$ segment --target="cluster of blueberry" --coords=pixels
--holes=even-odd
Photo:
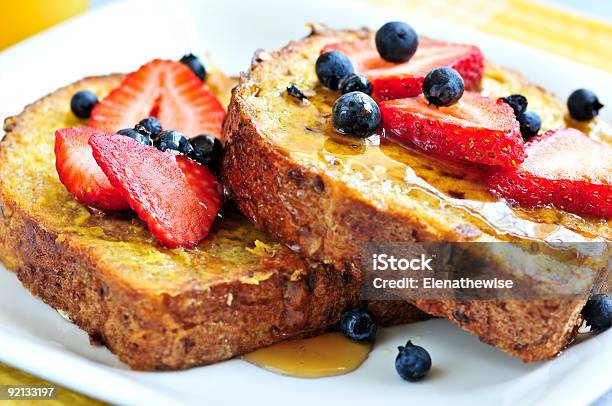
[[[422,347],[413,345],[409,340],[406,345],[398,347],[399,352],[395,360],[395,366],[398,373],[405,380],[415,382],[424,378],[428,373],[432,365],[431,357],[427,350]],[[377,323],[371,313],[361,307],[344,312],[339,327],[342,333],[349,339],[360,342],[374,342],[377,331]],[[592,331],[599,332],[609,329],[612,325],[612,295],[596,294],[588,301],[582,312],[582,316]]]
[[[161,151],[170,150],[187,156],[205,166],[214,173],[218,171],[223,152],[223,147],[220,141],[214,136],[207,134],[199,135],[193,138],[189,139],[183,134],[174,130],[163,130],[161,124],[157,118],[153,117],[149,117],[142,120],[132,129],[121,129],[117,133],[121,135],[127,136],[145,145],[154,146]]]
[[[354,73],[354,68],[349,58],[345,55],[338,51],[329,51],[320,55],[316,62],[316,72],[321,84],[333,90],[340,90],[342,95],[335,103],[332,110],[332,118],[335,129],[342,134],[360,137],[366,137],[374,133],[379,127],[381,123],[381,115],[379,107],[371,97],[372,86],[366,77]],[[400,63],[410,60],[418,48],[418,36],[411,26],[403,22],[390,22],[383,25],[376,33],[375,40],[377,50],[381,58],[389,62]],[[442,67],[432,70],[425,78],[423,85],[423,93],[431,105],[440,106],[448,106],[457,102],[464,93],[464,83],[460,74],[452,68]]]
[[[527,110],[528,101],[525,96],[518,94],[514,94],[501,99],[506,103],[511,106],[520,125],[520,129],[522,137],[526,141],[537,135],[541,127],[541,120],[538,114],[531,110]],[[580,121],[587,121],[592,119],[597,116],[599,111],[603,106],[598,99],[595,93],[587,89],[577,89],[569,97],[567,101],[567,105],[570,116],[575,120]]]
[[[379,127],[382,121],[380,110],[376,102],[370,97],[372,93],[372,86],[366,77],[355,74],[353,65],[347,56],[338,51],[329,51],[320,55],[316,62],[316,73],[321,83],[326,87],[332,90],[340,90],[342,94],[335,103],[332,110],[332,118],[335,129],[342,134],[360,137],[366,137],[374,133]],[[380,55],[384,60],[397,63],[408,61],[416,52],[418,45],[418,37],[415,31],[407,24],[402,22],[390,22],[385,24],[377,31],[375,40],[377,49]]]
[[[376,102],[370,97],[372,93],[372,85],[365,76],[355,74],[353,65],[348,57],[339,51],[329,51],[320,55],[316,62],[316,74],[323,85],[332,90],[340,90],[342,94],[335,103],[332,110],[332,118],[335,129],[341,134],[359,137],[366,137],[372,134],[379,128],[382,119],[380,110]],[[418,45],[418,35],[408,24],[401,22],[390,22],[383,25],[376,33],[375,42],[377,50],[381,58],[388,62],[399,63],[409,61],[416,52]],[[431,105],[438,107],[452,105],[458,102],[463,95],[465,86],[463,78],[457,71],[449,67],[439,67],[430,71],[424,79],[422,87],[423,95]],[[521,134],[525,141],[537,135],[541,127],[541,120],[538,114],[531,110],[527,110],[527,99],[520,94],[501,98],[512,107],[520,126]],[[592,91],[585,89],[578,89],[570,95],[567,104],[570,115],[574,120],[583,121],[592,119],[603,106]],[[299,90],[295,84],[291,84],[287,89],[289,95],[303,100],[307,97]]]
[[[531,110],[527,110],[528,101],[525,96],[518,94],[514,94],[509,96],[501,98],[502,100],[512,108],[520,126],[520,131],[522,136],[525,141],[537,135],[541,127],[541,120],[538,114]]]
[[[419,346],[414,345],[409,340],[406,345],[398,347],[398,354],[395,360],[395,366],[398,373],[403,379],[411,382],[415,382],[424,378],[428,373],[432,365],[431,357],[427,350]],[[374,341],[377,331],[377,324],[371,313],[361,307],[347,311],[343,315],[340,322],[340,330],[346,337],[352,340],[362,342],[370,342]]]
[[[157,118],[149,117],[142,120],[132,129],[128,128],[119,130],[117,133],[131,138],[145,145],[154,146],[162,151],[171,150],[185,155],[209,168],[213,173],[217,173],[223,153],[223,147],[220,141],[212,135],[202,134],[190,139],[180,132],[172,130],[163,130],[161,124]],[[98,102],[96,95],[89,91],[79,91],[72,96],[71,103],[71,109],[76,116],[84,119],[90,117],[92,109]]]

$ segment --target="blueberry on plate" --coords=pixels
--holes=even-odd
[[[398,348],[399,352],[395,361],[395,366],[398,373],[403,379],[412,382],[418,381],[424,378],[431,369],[432,363],[429,353],[422,347],[413,345],[409,340],[405,346],[399,346]]]
[[[460,74],[454,69],[447,67],[442,67],[431,70],[425,78],[422,86],[424,95],[430,104],[438,107],[443,106],[449,106],[457,102],[462,96],[464,92],[464,82]]]
[[[149,117],[140,121],[135,127],[136,130],[142,134],[147,135],[153,138],[157,137],[162,130],[162,127],[160,122],[157,118],[153,117]]]
[[[371,313],[364,309],[358,308],[349,310],[344,313],[340,321],[340,330],[346,337],[352,340],[362,342],[370,342],[375,339],[377,330],[377,324]]]
[[[389,22],[383,25],[377,32],[375,38],[375,42],[378,52],[382,59],[391,62],[399,63],[408,61],[415,53],[418,47],[418,36],[411,26],[403,22]]]
[[[525,112],[528,104],[527,98],[525,96],[518,94],[514,94],[509,96],[500,98],[500,99],[510,106],[513,110],[516,117]]]
[[[349,135],[359,137],[366,137],[373,134],[379,127],[381,123],[381,113],[379,108],[375,101],[365,93],[359,92],[350,92],[339,97],[333,105],[332,114],[333,125],[340,134]]]
[[[372,91],[372,86],[368,79],[364,76],[355,74],[349,74],[340,81],[339,86],[341,93],[344,94],[356,91],[362,92],[371,95]]]
[[[587,323],[593,331],[603,331],[612,327],[612,295],[596,294],[591,297],[583,309],[582,314]]]
[[[82,119],[86,119],[91,116],[91,112],[94,107],[98,102],[97,96],[93,93],[89,91],[79,91],[72,96],[70,104],[73,114],[77,117]]]
[[[290,83],[286,90],[289,95],[302,101],[307,98],[304,94],[298,87],[295,83]]]
[[[213,172],[217,172],[223,155],[223,147],[220,141],[214,136],[207,134],[202,134],[190,139],[190,143],[193,149],[193,150],[189,155],[189,157],[207,167]]]
[[[567,106],[571,117],[579,121],[587,121],[597,116],[599,111],[604,105],[600,103],[595,93],[587,89],[577,89],[569,97],[567,101]]]
[[[193,148],[185,135],[177,131],[171,130],[167,130],[161,132],[155,140],[154,145],[161,151],[172,150],[183,154],[188,155],[193,152]]]
[[[339,90],[339,81],[346,76],[354,72],[354,68],[351,62],[347,56],[337,51],[331,51],[321,54],[318,58],[315,65],[316,73],[321,83],[326,87],[332,90]]]
[[[191,53],[190,53],[183,56],[180,60],[180,62],[186,65],[203,81],[205,81],[207,72],[204,66],[198,57]]]
[[[538,114],[531,110],[528,110],[516,117],[519,122],[521,134],[525,142],[526,141],[533,137],[537,135],[540,130],[541,126],[541,120]]]
[[[144,145],[148,145],[149,146],[153,145],[153,143],[151,139],[148,135],[140,133],[134,129],[122,129],[117,132],[118,134],[126,136],[131,138],[135,140]]]

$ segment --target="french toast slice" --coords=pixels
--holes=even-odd
[[[276,239],[293,247],[305,256],[329,263],[358,262],[362,244],[370,242],[494,241],[587,241],[592,238],[609,241],[612,237],[610,220],[584,218],[554,209],[531,210],[512,208],[489,193],[477,170],[428,156],[375,135],[364,140],[338,136],[331,122],[331,108],[339,94],[321,86],[315,72],[315,62],[323,46],[336,42],[372,38],[374,34],[368,30],[340,31],[314,25],[311,35],[274,52],[259,52],[233,94],[224,128],[227,145],[222,171],[223,181],[239,208],[258,228],[267,230]],[[568,344],[579,325],[583,300],[495,301],[419,301],[414,304],[431,314],[449,318],[452,322],[498,348],[527,362],[552,358]],[[528,98],[530,108],[542,117],[542,131],[564,126],[565,109],[554,96],[526,81],[520,74],[487,63],[482,86],[482,94],[499,97],[519,92]],[[309,99],[303,103],[287,95],[286,87],[293,82]],[[605,125],[593,127],[592,136],[611,142]]]
[[[51,306],[65,313],[90,335],[92,342],[104,344],[132,368],[142,370],[180,369],[224,360],[285,339],[315,335],[336,324],[343,310],[359,303],[359,283],[350,270],[339,272],[331,266],[307,261],[255,228],[231,206],[225,208],[223,218],[217,221],[210,235],[194,250],[166,249],[160,245],[136,216],[126,213],[106,214],[79,204],[60,182],[55,167],[54,130],[87,123],[75,118],[70,111],[70,97],[79,90],[91,90],[101,98],[122,82],[122,74],[87,78],[58,90],[29,106],[20,114],[5,121],[6,134],[0,145],[0,258],[9,269],[14,270],[24,286]],[[418,320],[426,315],[412,306],[393,302],[374,302],[370,307],[383,323]],[[210,74],[207,83],[223,101],[234,82],[218,74]]]

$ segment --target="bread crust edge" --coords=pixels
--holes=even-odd
[[[459,241],[470,238],[458,231],[451,235],[413,216],[410,218],[389,210],[381,211],[371,202],[364,201],[342,185],[334,184],[323,175],[307,167],[303,167],[292,161],[288,155],[277,149],[260,133],[254,120],[255,114],[244,99],[250,94],[248,73],[233,91],[223,131],[227,142],[222,168],[222,178],[228,194],[255,226],[272,234],[274,238],[293,247],[305,256],[330,263],[347,261],[358,262],[359,245],[365,242],[428,241],[436,240]],[[416,301],[416,306],[434,316],[446,317],[454,324],[476,335],[479,339],[527,362],[551,359],[566,347],[575,336],[581,321],[580,313],[585,300],[558,301],[538,300],[534,301],[471,301],[467,302],[445,301]],[[292,42],[278,51],[269,53],[264,60],[254,57],[250,72],[258,69],[258,64],[283,57],[288,53],[299,52],[300,42]],[[334,34],[333,30],[323,27],[315,27],[306,42],[313,36]]]
[[[30,292],[67,316],[89,334],[92,344],[104,344],[131,368],[139,370],[174,370],[209,364],[241,355],[285,339],[309,337],[321,333],[336,324],[344,310],[359,304],[359,282],[348,272],[340,272],[327,264],[306,263],[307,273],[297,280],[291,280],[292,273],[307,262],[294,257],[275,269],[272,276],[256,285],[233,281],[212,286],[207,290],[192,289],[173,296],[163,292],[158,294],[116,278],[112,265],[100,262],[95,249],[82,242],[77,235],[65,234],[56,231],[32,212],[23,209],[19,203],[22,197],[9,195],[0,178],[0,258]],[[29,105],[17,116],[7,118],[5,122],[6,135],[0,143],[0,166],[4,163],[19,138],[25,121],[46,103],[52,103],[54,92]],[[389,304],[379,303],[375,307],[383,322],[413,321],[424,317],[424,313],[399,305],[393,318],[388,315]],[[57,91],[70,91],[93,81],[117,80],[123,75],[110,75],[83,79]]]

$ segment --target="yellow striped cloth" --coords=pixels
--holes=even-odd
[[[408,11],[416,15],[420,14],[430,17],[468,26],[486,33],[523,43],[559,55],[577,62],[597,67],[608,72],[612,72],[612,25],[606,22],[597,20],[529,0],[364,0],[367,2],[386,7]]]
[[[530,45],[584,64],[595,66],[605,71],[612,72],[612,25],[607,23],[542,4],[524,0],[362,0],[383,7],[392,7],[468,26],[490,34]],[[46,382],[18,370],[0,364],[0,384],[42,384]],[[51,405],[88,405],[97,403],[90,398],[77,394],[61,387],[58,392],[58,400],[45,403]],[[17,406],[28,405],[27,401],[12,402]]]
[[[74,392],[43,380],[21,371],[17,370],[6,365],[0,364],[0,385],[47,385],[57,387],[56,393],[57,395],[57,400],[46,400],[42,402],[46,406],[61,406],[65,405],[76,406],[93,406],[102,405],[104,404],[88,397]],[[32,406],[41,404],[41,401],[14,400],[16,401],[0,401],[0,404],[14,406]]]

